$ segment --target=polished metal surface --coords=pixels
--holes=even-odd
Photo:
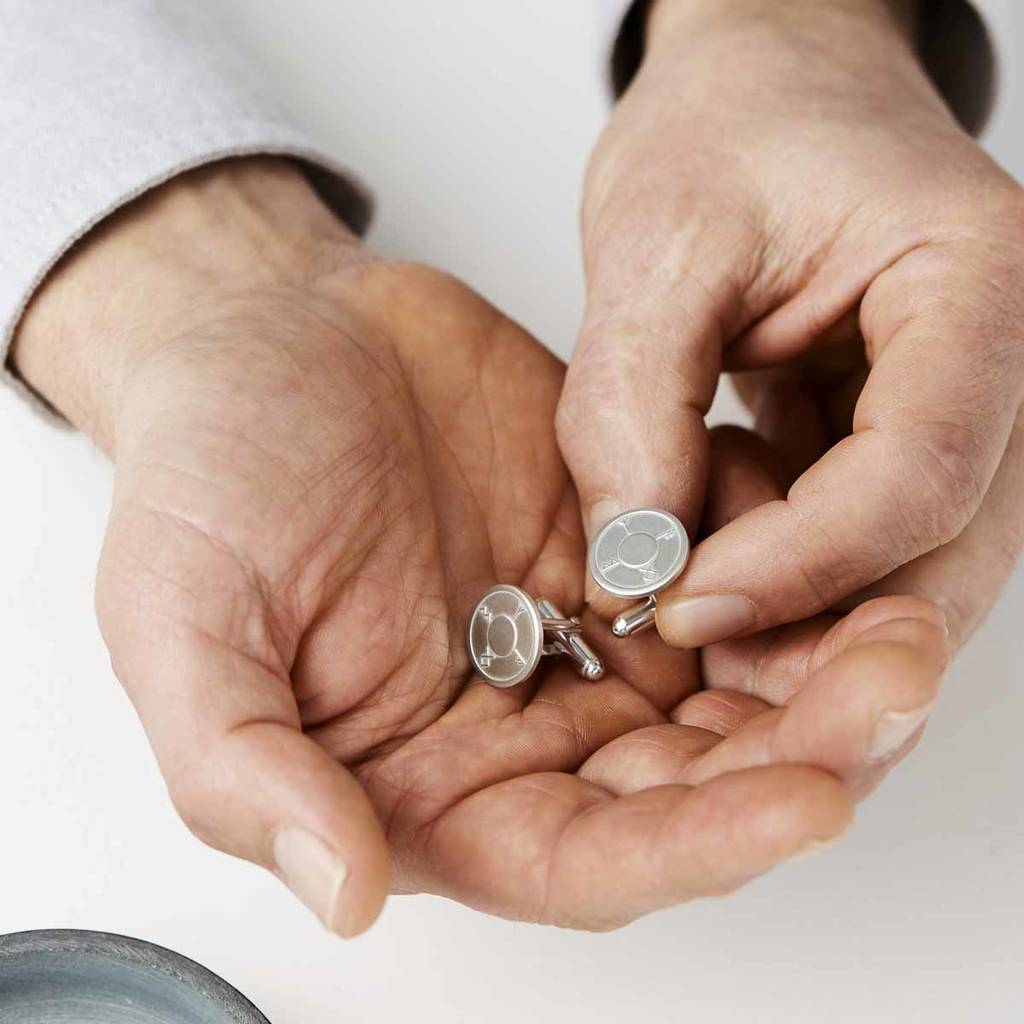
[[[468,651],[476,669],[488,682],[498,687],[513,686],[532,676],[541,656],[544,640],[544,632],[540,613],[534,600],[524,591],[512,585],[498,585],[488,591],[477,605],[471,617],[468,632]]]
[[[685,529],[677,517],[664,510],[649,508],[627,511],[614,518],[600,529],[590,546],[588,560],[590,572],[599,586],[616,597],[645,599],[618,615],[612,623],[612,634],[621,638],[630,636],[656,625],[657,592],[672,583],[684,569],[689,556],[689,540]]]
[[[170,950],[133,938],[101,932],[62,929],[13,933],[0,936],[0,1020],[5,1024],[269,1024],[266,1017],[232,986],[197,963]]]
[[[617,597],[628,598],[646,597],[673,582],[685,567],[689,552],[689,541],[684,527],[673,514],[658,509],[638,509],[622,513],[601,528],[591,544],[588,559],[591,573],[600,587]]]
[[[573,626],[568,630],[549,625],[561,616],[561,612],[549,601],[541,599],[537,603],[544,620],[546,639],[553,638],[552,653],[563,653],[574,660],[581,675],[588,680],[595,681],[603,677],[604,671],[603,662],[584,639],[579,621],[575,619],[566,620]]]
[[[549,601],[536,601],[522,589],[511,585],[499,585],[490,589],[478,603],[470,618],[467,640],[467,648],[475,669],[488,682],[497,687],[510,687],[526,680],[533,674],[542,655],[566,654],[575,661],[581,675],[590,680],[600,679],[604,671],[603,663],[582,637],[579,619],[567,617]]]
[[[616,637],[623,638],[636,634],[655,625],[656,620],[657,600],[655,595],[650,595],[642,601],[632,606],[613,620],[611,630]]]

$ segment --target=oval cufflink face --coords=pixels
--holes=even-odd
[[[540,613],[534,600],[524,591],[512,585],[500,585],[492,588],[483,596],[471,615],[468,630],[468,651],[476,671],[487,681],[496,687],[511,687],[529,678],[537,667],[543,649],[543,628]]]
[[[600,587],[613,595],[624,598],[638,598],[656,592],[674,581],[685,567],[689,553],[689,538],[679,519],[667,511],[656,509],[639,509],[624,512],[603,526],[592,542],[588,556],[589,571]]]

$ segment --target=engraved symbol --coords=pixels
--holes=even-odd
[[[674,539],[675,531],[669,527],[659,534],[653,535],[641,530],[631,531],[627,520],[623,519],[614,525],[621,526],[625,533],[619,542],[615,555],[598,564],[602,573],[607,573],[621,567],[633,570],[647,583],[654,581],[661,575],[656,565],[664,542]]]
[[[493,618],[493,614],[487,605],[481,604],[478,608],[476,613],[479,618],[488,628]],[[489,669],[494,659],[493,651],[491,651],[489,643],[487,643],[486,650],[479,655],[479,662],[482,668]],[[488,635],[485,630],[485,637]]]
[[[656,594],[672,583],[684,569],[689,555],[689,539],[682,523],[672,513],[656,508],[642,508],[624,512],[604,525],[591,542],[588,553],[588,563],[591,574],[601,588],[616,597],[644,600],[619,614],[612,623],[612,633],[619,637],[629,636],[655,624]]]
[[[501,688],[514,686],[531,676],[542,655],[565,654],[574,660],[582,676],[591,681],[601,678],[604,665],[580,636],[581,628],[577,619],[567,617],[548,601],[536,601],[513,585],[499,585],[494,587],[479,601],[470,618],[466,642],[471,662],[490,685]]]
[[[685,527],[670,513],[654,508],[630,510],[610,521],[599,531],[590,547],[588,558],[591,573],[602,588],[619,597],[647,596],[672,582],[682,570],[687,560],[689,545]]]
[[[479,665],[485,669],[490,669],[494,662],[511,658],[520,667],[526,665],[526,660],[517,648],[520,641],[520,634],[515,622],[528,611],[522,602],[518,601],[513,612],[496,612],[486,605],[480,605],[477,614],[479,619],[484,625],[484,649],[479,655]]]

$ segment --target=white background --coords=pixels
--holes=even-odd
[[[4,462],[0,508],[0,633],[4,652],[0,714],[0,931],[65,926],[111,929],[167,944],[209,965],[248,993],[276,1024],[379,1021],[454,1022],[571,1021],[1006,1022],[1024,1019],[1024,845],[1021,663],[1024,580],[1018,572],[996,609],[957,662],[920,750],[860,812],[856,828],[839,849],[785,868],[726,900],[678,907],[611,935],[595,936],[506,923],[427,896],[395,899],[368,937],[347,944],[329,937],[274,879],[193,841],[173,814],[132,711],[112,676],[93,620],[90,589],[109,496],[110,470],[82,438],[46,426],[6,394],[0,401]],[[375,186],[381,205],[371,241],[383,251],[430,261],[461,274],[565,355],[582,303],[575,225],[580,173],[605,109],[589,0],[301,2],[217,0],[226,25],[255,53],[304,119]],[[1017,175],[1024,173],[1024,150],[1019,137],[1024,91],[1011,66],[988,144]],[[1003,0],[1004,45],[1014,47],[1013,22],[1024,28],[1024,7]]]

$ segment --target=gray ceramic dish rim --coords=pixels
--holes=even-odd
[[[0,934],[0,980],[2,980],[4,961],[34,955],[77,953],[134,965],[145,970],[158,972],[171,980],[188,987],[193,995],[198,995],[219,1011],[225,1021],[234,1024],[271,1024],[254,1004],[226,981],[199,963],[177,952],[147,941],[114,933],[74,929],[42,929]]]

